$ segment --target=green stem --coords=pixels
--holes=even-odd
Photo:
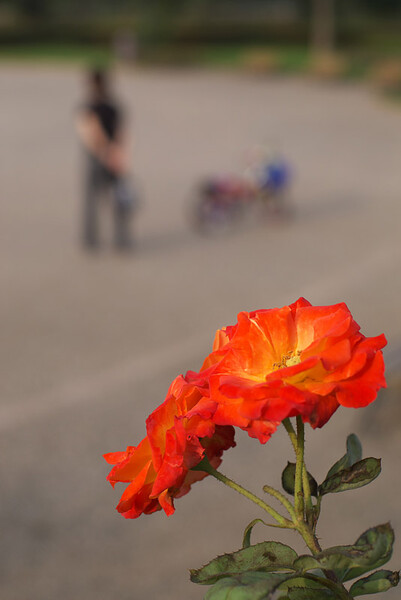
[[[204,471],[211,475],[229,487],[233,489],[253,502],[273,517],[277,521],[278,525],[272,525],[277,526],[284,528],[294,529],[294,524],[283,516],[257,496],[234,481],[230,479],[220,472],[214,469],[206,457],[192,470]]]
[[[294,522],[294,524],[297,520],[296,514],[293,506],[289,500],[282,494],[277,490],[270,486],[266,485],[263,487],[263,491],[268,494],[277,499],[287,510]]]
[[[304,463],[302,473],[302,482],[304,494],[305,509],[307,522],[310,524],[313,522],[313,507],[311,493],[308,473],[306,468],[305,461]]]
[[[295,511],[299,521],[303,521],[304,515],[304,500],[302,476],[304,465],[304,425],[301,417],[297,415],[297,436],[296,459],[295,484],[295,489],[294,493],[295,497]]]
[[[319,518],[321,509],[322,496],[318,496],[315,508],[315,513],[313,525],[313,531],[315,534],[317,522]]]
[[[297,434],[289,418],[283,420],[283,424],[289,436],[296,455],[295,496],[295,507],[299,518],[294,522],[295,526],[314,556],[322,551],[315,534],[316,522],[320,512],[320,508],[321,498],[318,498],[316,510],[318,510],[313,524],[313,508],[308,475],[304,459],[304,425],[301,417],[297,416]],[[333,571],[325,570],[326,579],[309,574],[305,574],[304,577],[313,580],[334,591],[338,597],[344,600],[348,600],[351,598],[346,589],[338,579]],[[301,509],[301,501],[297,506],[297,498],[302,488],[304,496],[300,495],[302,503],[302,512]],[[303,501],[305,501],[306,515],[306,521],[304,520],[303,507]]]
[[[313,507],[310,488],[309,479],[306,466],[304,461],[302,472],[302,482],[304,493],[304,497],[308,521],[310,523],[313,512]],[[297,452],[297,435],[289,418],[283,419],[283,424],[289,436],[294,449],[295,455]]]
[[[285,418],[282,422],[289,436],[295,453],[296,453],[297,447],[297,436],[292,424],[289,418]]]
[[[338,578],[333,570],[325,569],[323,571],[327,579],[319,578],[322,583],[338,592],[340,594],[340,598],[349,599],[350,597],[346,589]],[[317,538],[306,523],[301,523],[297,529],[303,538],[308,547],[314,556],[321,552],[321,548]]]
[[[321,552],[321,548],[317,539],[313,532],[311,530],[307,523],[303,521],[297,525],[297,530],[300,534],[313,555],[315,555]]]

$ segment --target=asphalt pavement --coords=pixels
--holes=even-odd
[[[200,566],[216,554],[239,549],[245,524],[260,514],[246,501],[210,478],[194,487],[188,495],[176,502],[177,513],[169,518],[160,513],[127,522],[114,509],[121,491],[105,482],[108,468],[101,454],[137,444],[144,435],[144,419],[164,398],[171,379],[190,368],[197,370],[211,346],[216,328],[235,322],[238,311],[281,306],[304,296],[316,305],[345,301],[366,335],[386,334],[394,371],[401,342],[400,222],[401,218],[401,111],[361,86],[282,78],[263,78],[231,73],[186,70],[118,72],[115,83],[127,110],[132,141],[132,164],[143,204],[134,224],[136,246],[131,254],[116,253],[108,244],[110,215],[104,210],[104,246],[98,253],[84,253],[79,241],[81,205],[80,154],[73,127],[74,113],[82,100],[82,74],[73,68],[0,66],[1,109],[0,180],[2,232],[0,238],[0,307],[2,318],[0,431],[1,498],[0,507],[1,536],[0,595],[3,600],[198,600],[207,590],[188,582],[188,569]],[[364,411],[340,410],[323,430],[307,433],[308,468],[320,479],[344,450],[346,435],[355,430],[365,446],[365,454],[383,458],[383,475],[368,488],[327,498],[319,531],[322,546],[351,543],[368,527],[390,520],[401,538],[399,466],[401,443],[393,402],[383,398]],[[212,172],[242,172],[248,149],[260,142],[279,150],[292,164],[291,219],[249,219],[234,231],[205,238],[192,231],[186,218],[196,184]],[[226,454],[221,470],[259,493],[264,483],[279,486],[281,471],[292,452],[284,432],[277,432],[265,447],[239,433],[237,447]],[[293,536],[258,529],[254,539],[284,539],[302,551],[306,550]],[[391,566],[401,567],[399,542]],[[385,595],[388,600],[398,597],[396,590]],[[373,426],[380,413],[381,428]]]

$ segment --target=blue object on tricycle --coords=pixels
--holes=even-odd
[[[290,171],[288,166],[285,162],[281,161],[275,161],[266,165],[262,178],[261,185],[264,188],[269,188],[270,190],[277,191],[283,188],[288,184],[290,177]]]

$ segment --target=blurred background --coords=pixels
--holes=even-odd
[[[399,0],[219,0],[142,1],[138,0],[3,0],[0,9],[0,145],[2,332],[0,428],[1,497],[0,508],[1,535],[0,592],[2,600],[84,599],[88,600],[201,599],[207,590],[189,582],[187,570],[202,565],[218,553],[239,549],[246,524],[260,514],[242,498],[208,478],[176,503],[177,511],[170,519],[161,513],[127,522],[114,509],[122,492],[106,483],[108,468],[101,455],[137,444],[145,434],[145,418],[164,398],[171,380],[179,373],[198,368],[210,349],[216,328],[235,322],[238,311],[286,305],[303,295],[316,305],[345,301],[366,335],[386,334],[389,344],[385,351],[389,389],[365,411],[340,410],[323,430],[307,434],[308,469],[321,481],[332,463],[344,453],[346,435],[353,431],[361,438],[367,456],[383,457],[383,474],[368,488],[326,498],[319,533],[323,547],[353,542],[368,527],[391,520],[400,540],[401,520],[399,497],[401,320],[400,239],[401,200],[401,4]],[[108,242],[112,205],[101,205],[105,236],[95,253],[81,246],[84,163],[76,129],[76,115],[87,95],[86,70],[93,66],[110,68],[113,87],[127,117],[128,157],[140,207],[132,217],[133,250],[117,253]],[[247,217],[235,229],[205,236],[193,229],[190,218],[194,192],[206,178],[223,173],[241,174],[247,165],[247,151],[258,143],[276,148],[291,167],[292,181],[287,197],[292,209],[287,219]],[[292,453],[284,432],[278,431],[265,447],[239,432],[237,447],[226,454],[221,470],[259,493],[264,482],[279,487],[281,471]],[[257,530],[254,540],[283,539],[279,533]],[[401,567],[399,541],[390,568]],[[303,552],[300,542],[289,535],[284,540]],[[384,597],[397,598],[396,590]]]

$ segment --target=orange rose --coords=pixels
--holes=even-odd
[[[204,397],[200,391],[186,382],[181,375],[171,383],[165,402],[147,418],[147,435],[137,447],[128,447],[126,452],[104,454],[105,460],[114,466],[107,478],[113,486],[118,482],[129,483],[116,509],[127,518],[135,518],[143,514],[150,514],[162,508],[168,516],[175,511],[173,500],[186,494],[193,483],[204,478],[207,473],[191,471],[206,455],[215,468],[220,464],[223,451],[235,445],[233,427],[216,425],[212,419],[216,407],[215,403]]]
[[[217,332],[212,353],[206,359],[199,373],[189,372],[185,379],[208,390],[209,399],[218,405],[213,419],[216,424],[238,426],[265,443],[284,418],[300,415],[315,428],[324,425],[340,405],[357,408],[367,405],[375,399],[379,388],[385,386],[383,357],[380,350],[387,343],[384,334],[374,338],[367,338],[360,333],[359,327],[344,303],[331,306],[315,307],[301,297],[296,303],[282,308],[239,313],[237,325],[227,327]]]

